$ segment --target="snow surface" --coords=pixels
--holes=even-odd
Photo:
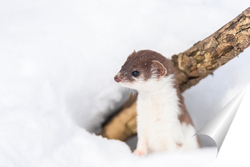
[[[16,166],[20,167],[49,166],[91,166],[154,166],[202,166],[212,160],[215,155],[215,148],[208,148],[182,153],[166,153],[150,155],[142,158],[132,155],[128,146],[123,142],[112,140],[108,140],[90,133],[100,131],[100,126],[105,117],[121,105],[126,99],[128,89],[123,89],[113,81],[113,77],[118,71],[128,55],[134,50],[149,49],[159,52],[167,57],[186,50],[196,42],[205,38],[246,9],[250,4],[248,0],[233,0],[229,2],[225,0],[188,0],[122,1],[66,1],[52,0],[34,1],[28,0],[18,1],[10,0],[0,2],[0,166],[6,167]],[[197,85],[184,93],[185,99],[188,109],[198,130],[233,97],[250,82],[249,70],[250,52],[248,48],[244,53],[215,72],[214,76],[210,76],[203,80]],[[205,139],[203,145],[210,145]]]

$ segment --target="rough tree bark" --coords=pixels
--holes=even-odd
[[[172,62],[175,68],[177,76],[177,80],[180,88],[182,92],[194,85],[196,85],[200,80],[213,73],[218,68],[226,63],[230,60],[237,56],[247,48],[250,44],[250,7],[241,13],[241,14],[214,33],[202,41],[200,41],[195,44],[189,49],[184,52],[177,55],[172,55]],[[123,141],[136,134],[136,104],[133,100],[132,103],[123,107],[120,112],[113,117],[103,128],[102,135],[110,139],[118,139]]]

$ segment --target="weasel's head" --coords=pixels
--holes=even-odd
[[[169,75],[174,74],[174,69],[172,65],[170,60],[158,53],[153,51],[147,50],[144,50],[136,52],[135,51],[130,55],[128,57],[126,61],[119,72],[114,78],[115,81],[119,83],[123,86],[138,90],[143,89],[149,89],[153,87],[157,83],[165,78],[169,77]]]

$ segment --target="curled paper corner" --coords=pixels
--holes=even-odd
[[[212,138],[215,142],[217,146],[217,157],[223,142],[226,136],[228,131],[235,116],[241,103],[244,96],[247,90],[250,86],[250,84],[231,100],[227,105],[200,129],[194,136],[200,134],[206,135]]]

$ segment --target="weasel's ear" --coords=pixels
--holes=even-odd
[[[163,77],[167,74],[167,70],[164,66],[163,64],[156,60],[152,60],[152,74],[153,74],[157,75],[157,77]]]

